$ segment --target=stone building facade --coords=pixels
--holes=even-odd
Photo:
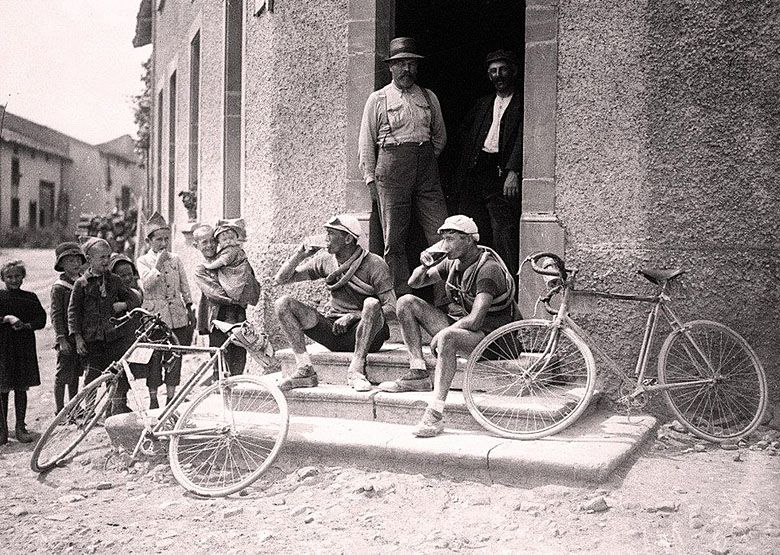
[[[145,170],[139,166],[132,139],[128,134],[98,145],[90,144],[13,114],[5,113],[0,140],[0,230],[12,228],[49,228],[55,226],[74,231],[81,213],[108,215],[115,209],[127,209],[135,206],[139,193],[145,189]]]
[[[614,2],[606,0],[235,0],[141,0],[135,44],[153,43],[154,98],[151,157],[153,184],[147,199],[181,230],[192,225],[177,195],[197,188],[199,221],[242,215],[248,222],[248,253],[264,282],[266,302],[253,316],[274,328],[268,305],[279,292],[269,282],[279,263],[302,237],[318,230],[327,214],[348,211],[367,217],[372,207],[357,167],[357,136],[363,105],[370,92],[390,81],[383,59],[392,36],[416,36],[426,55],[419,81],[439,94],[448,130],[453,133],[467,106],[490,89],[480,62],[488,50],[504,46],[523,53],[524,151],[520,256],[540,249],[564,254],[568,264],[580,267],[582,284],[621,291],[651,291],[635,273],[641,266],[684,266],[688,271],[673,292],[687,318],[714,318],[737,328],[756,347],[769,373],[773,398],[778,398],[780,301],[778,247],[780,105],[777,99],[780,6],[744,0],[726,3],[668,0]],[[628,367],[637,351],[645,315],[601,301],[577,307],[580,318]],[[529,271],[521,275],[520,303],[529,317],[541,284]],[[456,160],[454,152],[443,153],[440,166],[445,188]],[[300,293],[318,299],[323,292],[300,284]]]

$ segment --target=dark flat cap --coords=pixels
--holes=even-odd
[[[519,66],[518,59],[516,55],[511,51],[500,49],[490,53],[486,56],[485,65],[488,66],[494,62],[501,61],[505,61],[516,66]]]

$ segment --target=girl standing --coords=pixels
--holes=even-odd
[[[25,421],[27,405],[27,389],[40,384],[35,335],[34,331],[42,329],[46,323],[46,314],[36,294],[20,289],[26,274],[26,268],[21,260],[13,260],[0,266],[0,276],[6,287],[0,291],[0,445],[8,442],[7,416],[10,390],[14,392],[16,440],[23,443],[30,443],[33,438],[26,428]]]

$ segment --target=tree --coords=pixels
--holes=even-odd
[[[133,97],[134,119],[138,129],[136,143],[136,150],[145,165],[148,158],[148,151],[150,144],[150,132],[151,114],[152,94],[151,90],[152,84],[152,75],[151,71],[152,63],[151,54],[150,58],[142,64],[142,81],[144,85],[144,90],[142,94]]]

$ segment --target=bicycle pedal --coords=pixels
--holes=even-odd
[[[652,386],[657,385],[658,381],[657,378],[653,377],[651,378],[646,378],[642,381],[642,385],[645,386]]]

